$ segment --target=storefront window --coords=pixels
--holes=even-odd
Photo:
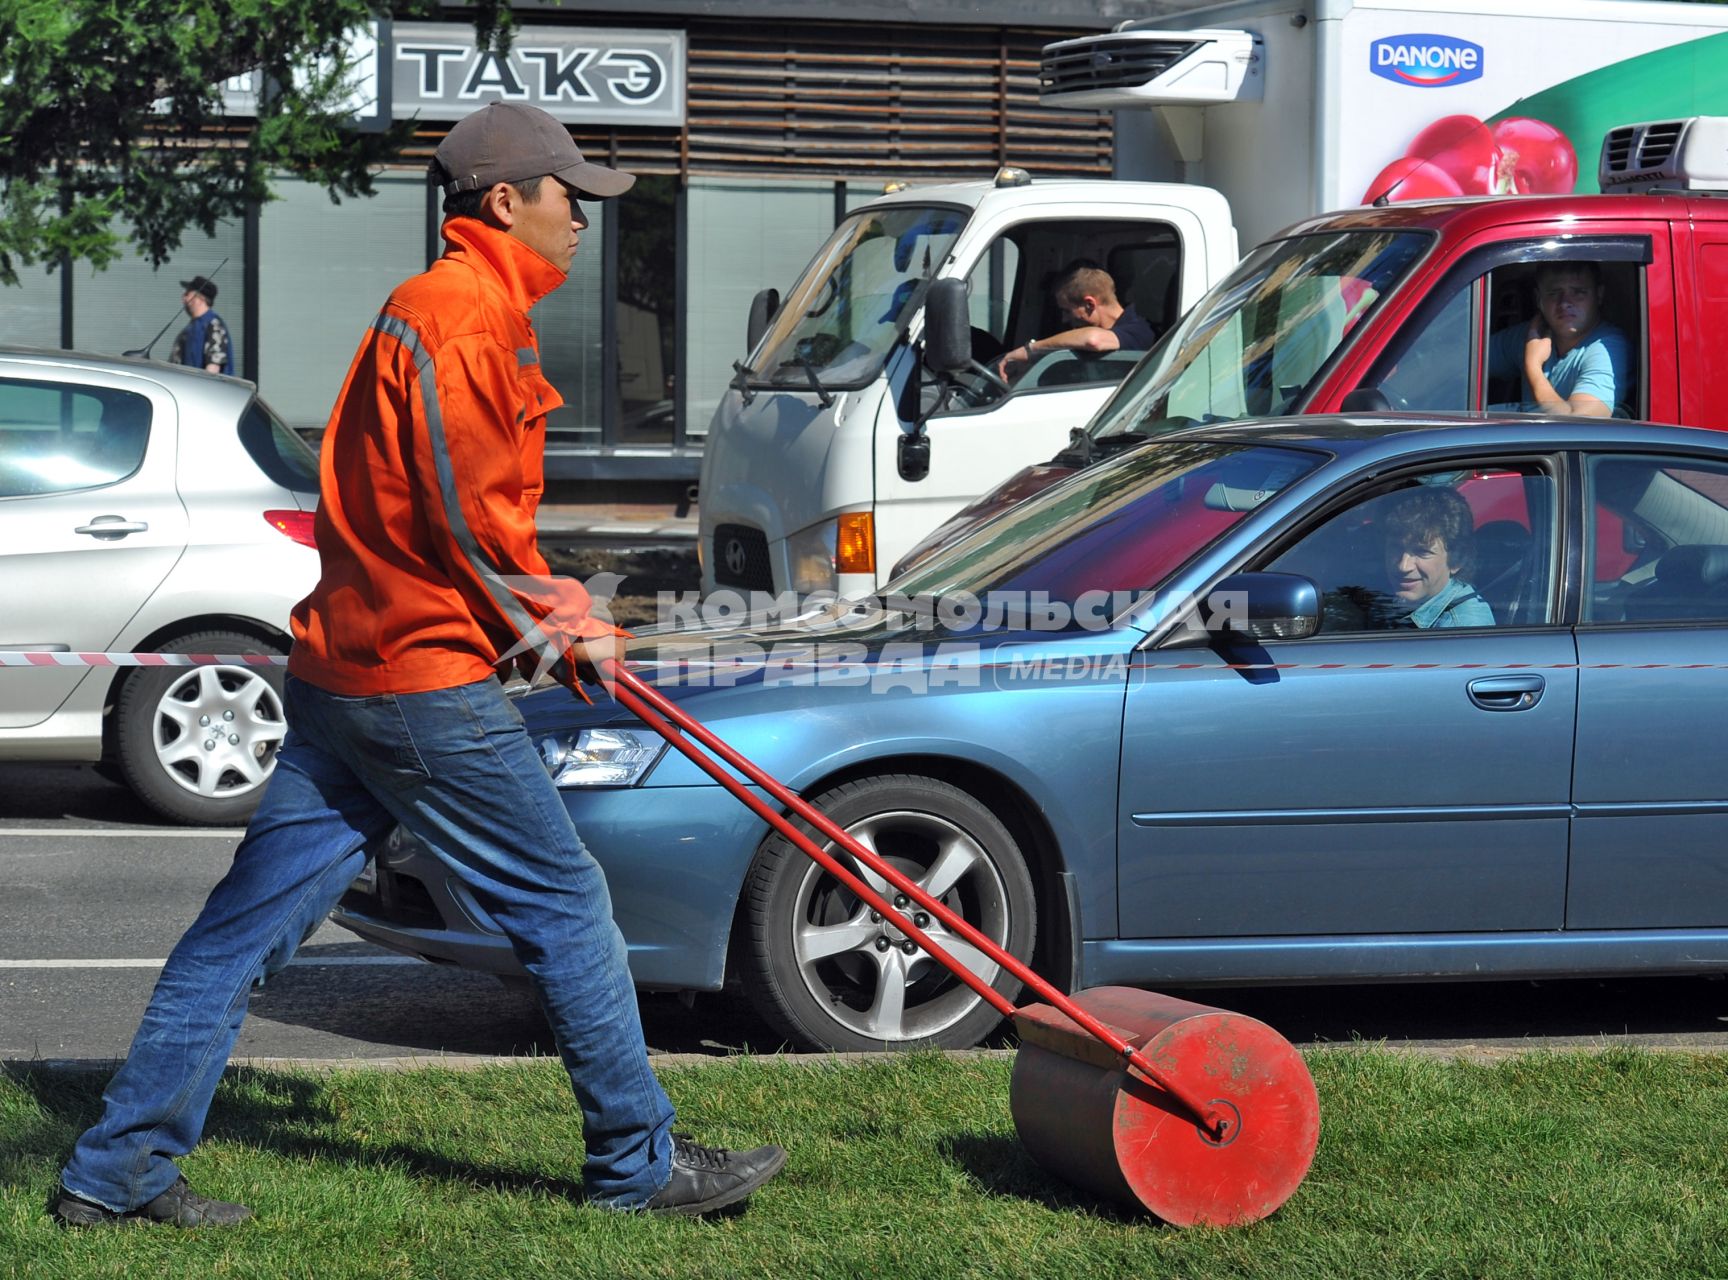
[[[687,437],[699,444],[728,382],[734,377],[733,362],[744,359],[746,327],[751,300],[759,289],[772,286],[786,296],[813,254],[832,233],[835,221],[835,185],[832,181],[771,183],[691,179],[688,192],[688,321],[686,329],[688,387],[684,389]]]
[[[617,444],[672,444],[675,424],[674,404],[677,340],[676,179],[668,176],[642,176],[617,208],[619,244],[617,313],[620,416]]]
[[[324,427],[364,333],[396,285],[425,268],[424,218],[428,195],[423,171],[378,175],[373,196],[333,204],[322,186],[280,179],[274,188],[277,199],[263,206],[260,214],[258,279],[260,292],[257,364],[260,392],[276,412],[297,429]],[[229,299],[226,285],[218,299],[218,310]],[[231,328],[240,319],[223,310]]]
[[[589,201],[581,207],[590,224],[574,257],[567,282],[539,302],[531,312],[540,348],[543,372],[559,392],[565,404],[548,416],[548,452],[554,454],[574,448],[595,450],[602,442],[604,392],[602,335],[604,247],[613,202]]]
[[[14,286],[0,287],[0,342],[57,349],[61,341],[60,325],[61,277],[59,270],[46,270],[41,262],[27,267],[15,261],[20,283]]]

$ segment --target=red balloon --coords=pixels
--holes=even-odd
[[[1389,201],[1406,201],[1433,198],[1455,197],[1465,194],[1456,180],[1444,170],[1418,157],[1403,156],[1388,164],[1370,184],[1362,199],[1362,204],[1371,204],[1384,195]]]
[[[1474,116],[1462,114],[1440,118],[1422,130],[1406,150],[1406,155],[1424,160],[1449,174],[1465,194],[1492,194],[1511,191],[1510,172],[1503,172],[1502,154],[1487,126]]]
[[[1522,193],[1570,193],[1576,188],[1577,162],[1575,151],[1566,135],[1553,125],[1533,118],[1513,117],[1501,121],[1493,127],[1492,136],[1512,169],[1516,190]]]

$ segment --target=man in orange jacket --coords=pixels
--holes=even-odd
[[[226,1226],[251,1211],[193,1193],[173,1162],[195,1144],[254,987],[283,967],[365,865],[366,850],[399,823],[437,855],[508,935],[546,1010],[584,1117],[586,1196],[603,1207],[698,1215],[743,1200],[781,1169],[786,1154],[776,1145],[735,1153],[671,1134],[674,1112],[649,1066],[624,947],[599,867],[583,846],[495,669],[515,656],[551,666],[568,680],[614,652],[616,630],[593,616],[581,585],[552,577],[535,544],[546,414],[561,401],[542,373],[528,308],[563,283],[586,222],[577,201],[622,195],[634,177],[584,160],[565,127],[534,107],[498,102],[462,120],[439,147],[432,166],[445,192],[444,257],[394,292],[362,341],[323,439],[317,532],[321,582],[296,609],[286,697],[290,727],[268,788],[226,875],[169,958],[127,1060],[106,1089],[103,1115],[80,1139],[65,1169],[53,1216],[71,1226],[133,1221]]]

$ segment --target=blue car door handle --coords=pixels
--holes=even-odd
[[[1545,678],[1536,674],[1520,674],[1473,679],[1467,683],[1467,695],[1476,706],[1489,711],[1516,711],[1532,709],[1538,703],[1545,688]]]

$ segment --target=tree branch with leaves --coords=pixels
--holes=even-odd
[[[357,0],[125,0],[0,0],[0,283],[17,284],[20,267],[81,259],[100,269],[120,257],[128,240],[156,266],[171,256],[190,226],[213,235],[217,224],[271,198],[270,179],[283,174],[324,186],[334,200],[371,195],[376,169],[399,154],[414,132],[410,121],[371,134],[346,127],[343,103],[352,72],[351,35],[374,16],[410,18],[437,14],[437,0],[396,0],[384,6]],[[473,14],[480,47],[506,49],[514,27],[507,0],[481,0]],[[233,118],[222,113],[223,81],[246,72],[260,72],[263,86],[254,118]]]

